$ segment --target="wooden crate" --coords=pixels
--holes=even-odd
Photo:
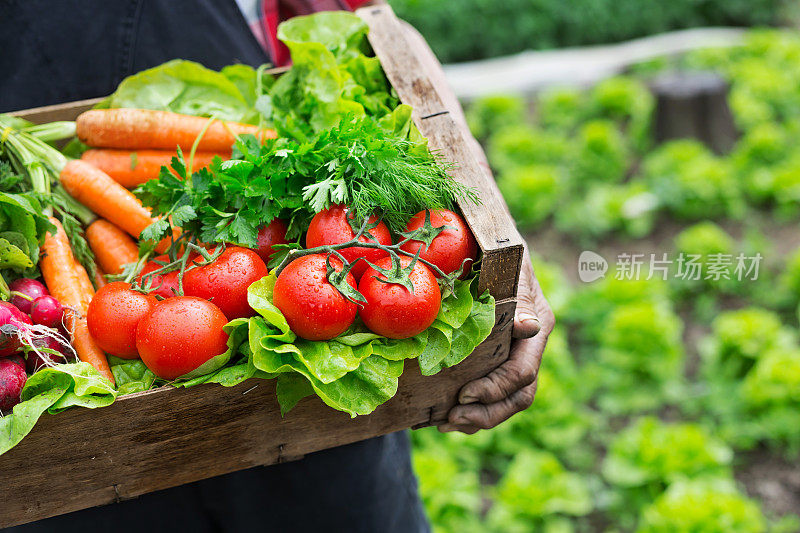
[[[166,387],[120,397],[111,406],[94,410],[77,408],[55,415],[46,415],[20,444],[0,457],[0,527],[11,526],[90,507],[133,498],[146,493],[260,465],[268,465],[302,458],[305,454],[409,428],[416,428],[443,423],[463,384],[489,373],[508,357],[517,286],[523,251],[521,239],[489,180],[468,149],[468,132],[457,126],[445,108],[440,90],[426,74],[424,59],[427,52],[387,7],[364,8],[357,13],[371,26],[369,39],[401,101],[414,106],[414,122],[445,159],[457,163],[452,176],[479,191],[483,205],[460,205],[484,255],[479,285],[497,298],[496,324],[489,338],[461,364],[429,377],[421,376],[415,360],[407,364],[396,396],[369,415],[351,419],[347,414],[333,410],[314,397],[304,399],[282,419],[272,381],[253,379],[231,388],[208,384],[188,389]],[[17,113],[33,121],[70,120],[97,102],[93,100],[33,109]]]

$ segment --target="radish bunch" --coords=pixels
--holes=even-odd
[[[10,301],[0,301],[0,411],[8,411],[20,401],[20,395],[28,376],[45,366],[50,366],[67,361],[66,354],[73,352],[62,324],[63,308],[56,298],[50,295],[45,286],[36,280],[21,277],[8,285],[11,295]]]

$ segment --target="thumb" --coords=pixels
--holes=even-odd
[[[520,275],[520,284],[518,290],[518,298],[512,334],[514,338],[529,338],[534,336],[539,332],[541,325],[537,315],[534,300],[536,296],[532,281],[532,267],[529,262],[524,265]]]

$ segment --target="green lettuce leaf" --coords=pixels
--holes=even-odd
[[[109,108],[138,108],[170,111],[178,113],[200,116],[213,116],[225,120],[253,123],[258,123],[259,116],[254,107],[256,96],[256,71],[251,67],[244,65],[234,65],[226,67],[222,72],[211,70],[195,62],[183,60],[174,60],[125,78],[114,93],[101,103],[98,107]]]
[[[141,359],[128,360],[119,358],[113,356],[109,356],[108,361],[117,386],[117,391],[121,395],[150,390],[154,385],[157,378],[153,372],[147,368]]]
[[[356,116],[370,115],[380,117],[390,113],[399,103],[383,73],[378,59],[365,55],[369,48],[366,38],[368,28],[361,18],[350,12],[323,12],[307,16],[295,17],[281,24],[278,29],[278,36],[289,48],[294,66],[274,83],[268,94],[259,101],[259,108],[271,116],[278,130],[286,135],[301,139],[315,132],[335,126],[344,114]]]
[[[54,414],[73,406],[93,408],[103,407],[112,404],[118,394],[109,381],[88,363],[81,362],[42,369],[29,377],[22,392],[22,402],[14,407],[12,413],[0,418],[0,456],[22,440],[32,429],[39,418],[45,411]]]
[[[19,273],[24,273],[38,262],[39,256],[39,250],[46,232],[56,230],[44,214],[40,202],[31,194],[0,193],[0,269],[10,268]]]

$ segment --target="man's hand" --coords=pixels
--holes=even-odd
[[[448,422],[438,427],[440,431],[460,431],[471,435],[481,429],[490,429],[532,405],[536,390],[538,370],[548,337],[554,326],[555,318],[534,275],[532,264],[526,249],[526,256],[520,276],[517,306],[512,334],[514,338],[508,360],[485,377],[470,382],[461,389],[459,396],[459,405],[452,408],[448,416]]]

